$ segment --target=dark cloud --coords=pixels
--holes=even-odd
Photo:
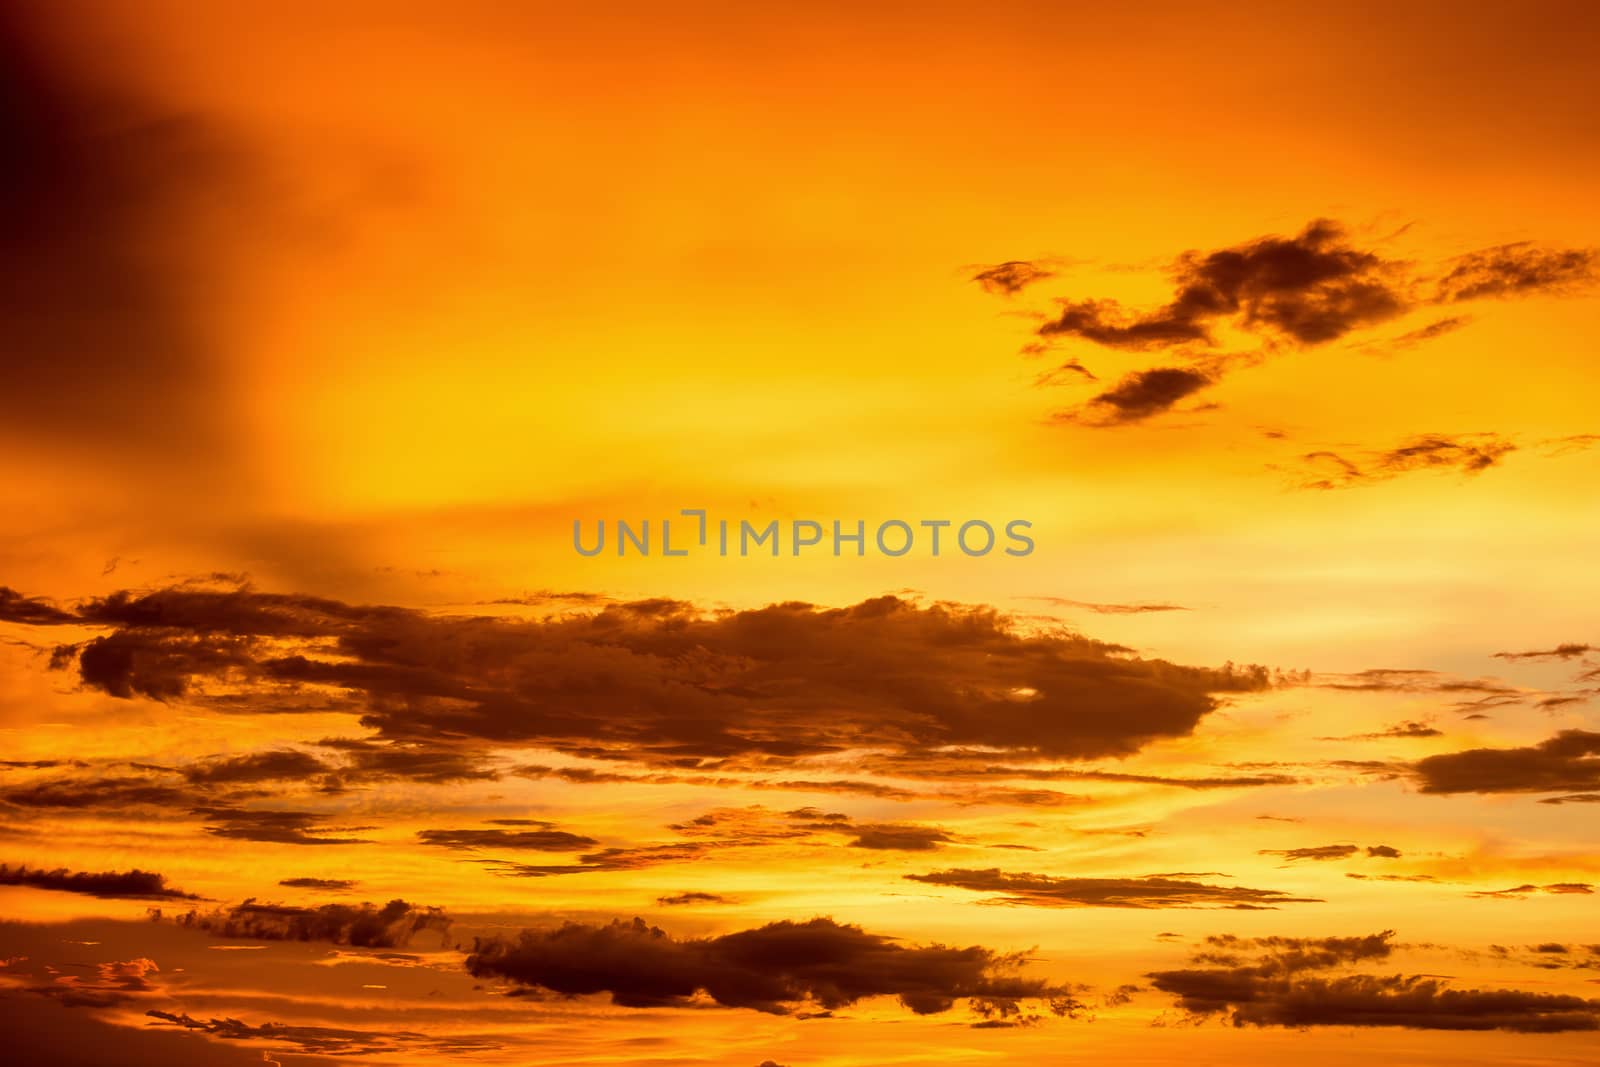
[[[166,807],[191,803],[192,795],[188,790],[158,783],[148,778],[129,776],[81,776],[38,781],[4,791],[1,795],[6,803],[18,807],[48,809],[77,809],[100,808],[119,810],[151,806]]]
[[[295,749],[277,749],[228,758],[221,758],[190,764],[182,769],[182,773],[190,782],[203,785],[229,784],[303,778],[326,772],[331,767],[309,754]]]
[[[1254,953],[1256,957],[1252,970],[1263,977],[1304,970],[1324,969],[1346,964],[1389,958],[1395,948],[1393,929],[1370,935],[1303,938],[1276,936],[1244,938],[1229,934],[1208,936],[1192,958],[1194,962],[1211,963],[1238,966],[1244,953]]]
[[[904,788],[866,781],[845,779],[790,779],[750,783],[752,788],[766,788],[778,790],[862,795],[883,799],[910,801],[919,798],[922,794]]]
[[[1409,349],[1454,332],[1470,324],[1472,320],[1469,316],[1453,316],[1438,320],[1416,329],[1408,331],[1383,343],[1393,349]]]
[[[355,880],[308,877],[296,877],[278,881],[278,885],[283,887],[327,891],[345,891],[353,888],[358,884]]]
[[[333,790],[346,783],[403,779],[440,784],[498,778],[498,771],[484,765],[484,754],[471,747],[461,748],[437,741],[421,743],[399,741],[377,742],[361,739],[324,739],[318,745],[343,755],[347,762],[338,768],[327,785]]]
[[[1127,374],[1113,387],[1098,394],[1079,407],[1056,415],[1056,421],[1067,421],[1096,426],[1114,426],[1140,421],[1167,411],[1180,401],[1213,384],[1215,379],[1212,375],[1198,370],[1178,367],[1163,367]]]
[[[1385,451],[1364,454],[1353,459],[1332,451],[1311,452],[1301,456],[1300,488],[1328,490],[1388,480],[1409,472],[1432,469],[1455,470],[1465,474],[1475,474],[1494,466],[1506,455],[1516,450],[1516,445],[1494,433],[1450,436],[1438,434],[1421,435]]]
[[[176,917],[178,925],[201,930],[218,937],[273,941],[321,942],[367,948],[402,948],[415,936],[428,931],[443,935],[452,922],[439,908],[418,906],[396,898],[381,907],[366,902],[358,905],[326,904],[311,908],[247,901],[231,908],[207,912],[192,911]]]
[[[577,863],[544,865],[515,863],[510,861],[488,860],[482,862],[492,873],[508,877],[534,878],[607,871],[635,870],[665,864],[691,862],[710,854],[714,846],[708,843],[691,841],[650,844],[627,847],[612,847],[580,855]]]
[[[1450,260],[1431,297],[1420,292],[1423,280],[1410,265],[1355,245],[1340,222],[1316,219],[1295,237],[1269,236],[1212,252],[1188,251],[1170,268],[1175,290],[1169,303],[1143,312],[1130,311],[1112,299],[1062,300],[1060,313],[1037,330],[1041,338],[1076,337],[1105,347],[1140,350],[1216,344],[1216,327],[1224,325],[1262,337],[1268,344],[1319,345],[1430,304],[1580,291],[1595,282],[1600,253],[1593,249],[1547,249],[1525,242],[1475,252]],[[1452,331],[1470,321],[1459,315],[1440,319],[1406,333],[1392,343],[1408,347]]]
[[[1481,748],[1427,757],[1410,766],[1422,792],[1436,794],[1470,793],[1579,792],[1600,790],[1600,733],[1567,729],[1534,746],[1501,749]]]
[[[1488,298],[1501,299],[1542,294],[1565,295],[1593,285],[1600,262],[1600,251],[1593,249],[1543,249],[1529,242],[1520,242],[1474,252],[1457,258],[1438,284],[1437,299],[1442,302],[1456,302]]]
[[[1066,632],[1025,633],[993,609],[915,604],[889,596],[836,610],[795,603],[710,615],[678,602],[641,602],[540,620],[434,616],[398,608],[361,607],[310,597],[179,587],[143,594],[121,593],[81,605],[79,618],[115,629],[84,644],[78,659],[83,681],[119,697],[211,696],[224,710],[247,705],[252,693],[305,711],[363,701],[365,723],[381,740],[332,742],[367,772],[413,777],[493,777],[474,760],[475,745],[540,744],[587,757],[644,760],[682,769],[741,758],[784,759],[871,747],[915,751],[962,744],[1070,758],[1128,755],[1157,738],[1188,735],[1224,694],[1265,689],[1273,679],[1262,668],[1203,669],[1135,658],[1119,647]]]
[[[700,891],[687,891],[667,896],[658,897],[656,903],[661,906],[683,906],[701,904],[719,904],[730,903],[729,899],[719,894]]]
[[[1590,249],[1545,249],[1524,242],[1456,257],[1433,279],[1410,264],[1357,245],[1339,222],[1319,218],[1294,237],[1272,235],[1213,251],[1183,252],[1170,268],[1174,293],[1165,305],[1133,311],[1110,299],[1060,299],[1058,312],[1037,328],[1038,338],[1023,351],[1040,355],[1057,339],[1074,338],[1112,349],[1165,352],[1193,360],[1200,351],[1205,367],[1141,370],[1079,408],[1056,415],[1056,421],[1101,426],[1124,425],[1170,409],[1179,400],[1217,382],[1232,363],[1253,363],[1279,349],[1318,346],[1426,307],[1478,299],[1579,292],[1594,283],[1600,252]],[[1342,484],[1367,477],[1364,468],[1337,454],[1325,451],[1307,458],[1317,469],[1316,483]],[[1462,328],[1471,318],[1457,313],[1410,330],[1386,342],[1393,349],[1412,348]],[[1499,459],[1488,446],[1476,446],[1481,454],[1447,461],[1437,448],[1427,457],[1392,455],[1391,462],[1460,466]],[[1259,351],[1225,356],[1214,354],[1223,327],[1258,338]],[[1039,385],[1057,384],[1065,375],[1060,370],[1041,377]],[[1083,370],[1075,360],[1061,370]],[[1396,452],[1426,445],[1422,439]]]
[[[909,880],[934,885],[947,886],[995,894],[995,903],[1053,907],[1194,908],[1215,907],[1260,910],[1290,903],[1317,903],[1317,899],[1297,897],[1277,891],[1234,886],[1219,886],[1166,877],[1122,878],[1088,878],[1058,877],[1029,873],[1010,873],[994,869],[956,869],[904,876]]]
[[[1437,977],[1353,973],[1324,978],[1318,971],[1388,959],[1392,949],[1392,931],[1360,938],[1295,939],[1287,938],[1242,939],[1226,936],[1210,938],[1192,962],[1209,966],[1157,972],[1148,975],[1154,988],[1173,995],[1181,1009],[1195,1016],[1223,1015],[1236,1026],[1277,1026],[1301,1028],[1315,1026],[1399,1027],[1444,1030],[1544,1032],[1600,1029],[1600,1001],[1554,994],[1501,990],[1456,990]]]
[[[75,893],[104,898],[151,899],[199,899],[196,895],[183,892],[167,885],[164,875],[137,869],[121,872],[70,872],[64,868],[48,870],[0,864],[0,885],[19,886]]]
[[[1284,850],[1259,850],[1259,854],[1280,856],[1291,861],[1302,860],[1322,861],[1347,858],[1356,854],[1359,850],[1359,846],[1344,844],[1295,848]]]
[[[952,838],[948,832],[936,827],[895,824],[868,824],[851,827],[851,833],[855,835],[851,844],[855,847],[878,850],[927,851],[937,849],[941,844],[950,842]]]
[[[1402,265],[1351,245],[1339,223],[1316,219],[1294,238],[1271,236],[1212,252],[1186,252],[1172,269],[1176,291],[1168,305],[1136,314],[1109,300],[1063,301],[1061,314],[1038,329],[1041,337],[1074,336],[1108,347],[1142,349],[1214,343],[1213,327],[1224,322],[1271,339],[1312,346],[1336,339],[1350,331],[1398,316],[1409,306]]]
[[[1044,1001],[1059,1015],[1077,1008],[1069,989],[1015,974],[1023,959],[978,947],[914,946],[822,917],[803,922],[775,922],[759,928],[710,938],[676,938],[639,920],[598,925],[569,923],[558,929],[524,931],[516,938],[479,939],[466,964],[471,974],[568,995],[609,994],[614,1003],[627,1007],[688,1006],[699,992],[726,1006],[788,1015],[804,1008],[837,1009],[873,996],[895,996],[915,1014],[943,1013],[962,1000],[1013,1006],[1022,1001]]]
[[[1526,946],[1520,951],[1501,945],[1490,945],[1490,953],[1497,961],[1549,970],[1600,970],[1600,944],[1570,944],[1554,942]]]
[[[1073,359],[1064,362],[1051,369],[1036,376],[1034,385],[1038,387],[1047,387],[1060,384],[1068,379],[1094,381],[1099,381],[1098,377],[1079,360]]]
[[[80,677],[85,684],[121,698],[144,697],[165,702],[186,696],[194,678],[208,676],[221,677],[253,667],[253,643],[249,638],[212,634],[193,634],[170,631],[155,635],[128,630],[90,639],[76,649]]]
[[[687,837],[710,839],[724,846],[750,846],[782,841],[821,841],[844,836],[852,847],[890,851],[930,851],[955,840],[952,834],[938,826],[900,823],[862,823],[845,814],[806,807],[780,813],[756,806],[744,808],[724,808],[707,813],[687,822],[675,824],[669,827]]]
[[[210,822],[203,829],[213,836],[240,840],[300,845],[340,845],[365,843],[365,839],[338,835],[343,831],[321,827],[322,818],[311,813],[296,811],[243,809],[226,807],[201,807],[194,813]]]
[[[1369,858],[1399,858],[1403,855],[1399,850],[1387,845],[1375,845],[1366,847],[1366,853]]]
[[[918,756],[876,756],[863,761],[863,769],[888,775],[931,778],[944,781],[1000,779],[1041,781],[1095,781],[1115,783],[1144,784],[1192,789],[1256,788],[1294,784],[1302,780],[1293,776],[1275,773],[1170,776],[1087,768],[1041,765],[989,763],[989,754],[975,753],[966,755],[946,753],[940,759]]]
[[[1581,658],[1596,649],[1593,645],[1578,643],[1562,643],[1550,649],[1516,652],[1498,652],[1493,654],[1495,658],[1511,660],[1536,659],[1554,659],[1569,660]]]
[[[1407,720],[1390,726],[1378,732],[1332,737],[1319,738],[1320,740],[1339,741],[1362,740],[1412,739],[1432,738],[1444,736],[1443,732],[1431,725],[1420,721]]]
[[[77,616],[42,598],[27,597],[8,587],[0,586],[0,622],[13,622],[34,625],[52,625],[79,622]]]
[[[368,1057],[405,1052],[418,1052],[437,1056],[496,1048],[497,1042],[474,1037],[431,1037],[417,1032],[398,1030],[369,1030],[275,1023],[252,1025],[233,1018],[198,1020],[186,1014],[151,1009],[144,1014],[157,1021],[154,1025],[165,1024],[229,1041],[266,1041],[290,1046],[307,1055]],[[265,1051],[261,1053],[264,1062],[276,1063]]]
[[[522,830],[492,829],[443,829],[418,831],[417,837],[422,843],[456,849],[499,849],[545,851],[574,851],[592,847],[599,843],[596,839],[555,829],[548,823],[539,828]]]
[[[975,268],[970,278],[986,292],[996,295],[1011,296],[1020,292],[1029,285],[1055,276],[1054,272],[1035,261],[1013,260],[997,264]]]
[[[1400,668],[1374,668],[1352,674],[1338,675],[1316,682],[1320,687],[1338,690],[1362,692],[1389,692],[1482,693],[1490,695],[1516,695],[1518,691],[1502,683],[1478,679],[1460,679],[1429,670]]]
[[[1175,995],[1182,1009],[1198,1015],[1228,1013],[1233,1026],[1274,1026],[1300,1028],[1315,1026],[1401,1027],[1416,1029],[1472,1031],[1504,1030],[1533,1033],[1600,1030],[1600,1001],[1559,994],[1506,990],[1452,989],[1441,979],[1424,976],[1354,974],[1331,978],[1304,976],[1264,979],[1225,968],[1160,972],[1150,975],[1155,988]]]
[[[1584,883],[1555,883],[1545,885],[1525,884],[1501,890],[1473,892],[1470,896],[1482,898],[1515,899],[1540,894],[1569,895],[1593,895],[1595,888],[1592,884]]]

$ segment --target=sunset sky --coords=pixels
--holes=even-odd
[[[610,4],[68,0],[11,4],[0,18],[0,322],[0,1018],[27,1064],[485,1064],[820,1067],[1021,1063],[1585,1066],[1600,1057],[1600,572],[1595,350],[1600,337],[1599,12],[1592,4],[908,4]],[[779,555],[616,553],[617,520],[694,541],[687,509],[781,531]],[[791,550],[797,522],[867,530],[866,551]],[[971,557],[949,539],[974,519],[1000,531],[995,551]],[[919,531],[903,557],[877,550],[872,531],[894,519]],[[573,523],[612,538],[591,558],[574,550]],[[1010,521],[1030,522],[1031,553],[1005,554]],[[937,556],[921,522],[950,520]]]

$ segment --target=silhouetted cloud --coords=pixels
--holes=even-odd
[[[76,615],[63,609],[43,598],[27,597],[8,587],[0,586],[0,622],[13,622],[34,625],[54,625],[71,623],[79,621]]]
[[[1569,895],[1592,895],[1596,888],[1590,883],[1554,883],[1542,885],[1525,884],[1501,890],[1472,892],[1470,896],[1481,898],[1513,899],[1540,894]]]
[[[1536,745],[1506,749],[1482,748],[1431,756],[1417,762],[1410,768],[1422,792],[1435,794],[1468,793],[1577,792],[1600,791],[1600,733],[1568,729]]]
[[[1195,668],[1133,657],[1120,647],[1066,632],[1027,634],[993,609],[913,604],[890,595],[837,610],[796,603],[708,615],[680,602],[648,601],[545,619],[456,617],[235,589],[177,587],[144,594],[122,593],[81,604],[79,619],[115,629],[82,645],[77,658],[83,682],[119,697],[212,699],[226,711],[259,692],[288,710],[350,709],[350,697],[360,698],[376,740],[326,740],[362,774],[445,780],[495,775],[481,764],[481,749],[511,744],[544,745],[582,756],[641,760],[683,769],[746,757],[777,760],[864,748],[918,751],[962,744],[1072,758],[1127,755],[1159,737],[1185,736],[1218,704],[1216,694],[1262,690],[1273,682],[1264,668]]]
[[[0,796],[6,803],[18,807],[44,809],[84,809],[91,808],[124,809],[148,806],[167,807],[191,803],[194,795],[189,790],[155,782],[148,778],[131,776],[83,776],[48,779],[34,782],[3,791]]]
[[[1192,961],[1213,966],[1155,972],[1148,975],[1154,988],[1175,996],[1180,1009],[1197,1016],[1225,1015],[1233,1025],[1299,1027],[1322,1026],[1398,1027],[1446,1030],[1544,1032],[1600,1029],[1600,1001],[1565,995],[1507,990],[1451,989],[1443,979],[1427,976],[1353,974],[1325,977],[1314,972],[1385,959],[1390,955],[1392,931],[1364,938],[1306,939],[1270,938],[1249,940],[1227,937],[1211,938]]]
[[[1047,371],[1042,372],[1035,377],[1034,386],[1045,387],[1060,384],[1069,379],[1075,380],[1098,381],[1098,377],[1079,360],[1070,359]]]
[[[227,784],[303,778],[326,772],[331,769],[329,765],[303,751],[292,749],[278,749],[234,757],[209,760],[186,765],[181,771],[189,781],[199,784]]]
[[[226,1041],[268,1041],[292,1046],[302,1054],[324,1056],[355,1056],[366,1057],[408,1052],[437,1056],[494,1048],[498,1042],[481,1037],[432,1037],[419,1032],[395,1029],[371,1030],[277,1023],[249,1024],[233,1018],[213,1018],[202,1021],[185,1014],[152,1009],[145,1012],[147,1017],[182,1029],[202,1033]],[[276,1063],[267,1053],[262,1052],[263,1062]]]
[[[802,922],[775,922],[755,929],[709,938],[676,938],[638,919],[601,925],[570,923],[553,930],[524,930],[518,937],[479,939],[465,966],[479,978],[497,978],[566,995],[609,994],[613,1002],[624,1007],[687,1006],[698,992],[722,1005],[788,1015],[810,1005],[831,1011],[872,996],[895,996],[915,1014],[940,1014],[962,1000],[1013,1005],[1021,1001],[1044,1001],[1059,1015],[1078,1007],[1068,988],[1014,974],[1023,959],[978,947],[914,946],[824,917]]]
[[[1424,739],[1444,736],[1443,732],[1431,725],[1420,721],[1408,720],[1390,726],[1377,732],[1331,737],[1318,738],[1322,740],[1338,741],[1361,740],[1414,739]]]
[[[64,868],[49,870],[0,864],[0,885],[19,886],[68,892],[104,898],[153,899],[199,899],[196,895],[183,892],[166,884],[165,875],[136,869],[122,872],[71,872]]]
[[[1569,660],[1581,658],[1585,655],[1596,650],[1592,645],[1580,643],[1562,643],[1550,649],[1516,652],[1498,652],[1493,654],[1495,658],[1511,660],[1536,659],[1554,659]]]
[[[1409,349],[1454,332],[1470,324],[1472,320],[1467,316],[1451,316],[1433,322],[1380,343],[1392,349]]]
[[[280,880],[277,884],[282,887],[308,889],[323,891],[344,891],[354,888],[358,883],[354,880],[311,877],[297,877]]]
[[[656,903],[662,906],[683,906],[701,904],[720,904],[729,902],[728,898],[718,894],[700,891],[686,891],[680,893],[658,897]]]
[[[1056,421],[1102,426],[1124,425],[1166,410],[1181,399],[1218,380],[1231,363],[1254,362],[1278,349],[1317,346],[1430,306],[1481,299],[1580,292],[1594,283],[1600,253],[1592,249],[1548,249],[1525,243],[1488,249],[1448,260],[1438,276],[1355,243],[1341,223],[1318,218],[1296,236],[1269,235],[1216,251],[1186,251],[1170,266],[1174,294],[1165,305],[1134,311],[1111,299],[1060,298],[1058,311],[1036,329],[1039,338],[1024,350],[1037,355],[1061,338],[1073,338],[1116,350],[1159,350],[1206,364],[1189,369],[1171,366],[1137,372],[1083,406],[1056,416]],[[1472,320],[1458,313],[1409,330],[1383,343],[1393,349],[1409,349],[1453,332]],[[1214,355],[1223,326],[1259,339],[1259,351],[1227,357]],[[1337,453],[1315,453],[1311,459],[1325,471],[1320,481],[1340,482],[1363,471]],[[1037,384],[1056,384],[1063,375],[1053,371]]]
[[[1321,861],[1346,858],[1355,855],[1359,850],[1359,846],[1344,844],[1295,848],[1284,850],[1258,850],[1261,855],[1276,855],[1292,861],[1301,860]]]
[[[1096,426],[1114,426],[1140,421],[1169,410],[1180,401],[1213,384],[1215,379],[1208,373],[1182,367],[1163,367],[1127,374],[1113,387],[1096,395],[1078,407],[1055,415],[1056,421],[1067,421]]]
[[[1388,480],[1408,472],[1431,469],[1447,469],[1473,475],[1494,466],[1518,446],[1494,433],[1466,435],[1425,434],[1387,450],[1358,456],[1354,459],[1333,451],[1310,452],[1300,456],[1302,489],[1335,489]]]
[[[879,850],[924,851],[932,850],[952,840],[948,832],[936,827],[896,824],[866,824],[853,826],[850,832],[855,836],[851,844],[855,847]]]
[[[1270,236],[1214,252],[1184,252],[1172,269],[1175,291],[1168,305],[1136,314],[1109,300],[1063,300],[1061,312],[1037,331],[1045,338],[1072,335],[1107,347],[1143,349],[1214,343],[1213,327],[1222,322],[1275,339],[1311,346],[1333,340],[1354,329],[1394,318],[1409,308],[1403,266],[1351,244],[1339,223],[1316,219],[1295,237]]]
[[[365,839],[338,835],[344,831],[322,827],[322,818],[311,813],[297,811],[244,809],[224,807],[202,807],[194,813],[209,821],[203,830],[214,836],[239,840],[301,845],[342,845],[363,843]]]
[[[635,870],[665,864],[690,862],[703,858],[713,850],[710,843],[688,841],[647,844],[624,847],[612,847],[580,855],[577,863],[557,864],[526,864],[509,861],[486,860],[482,863],[491,873],[508,877],[532,878],[579,874],[603,871]]]
[[[1282,904],[1321,902],[1315,898],[1297,897],[1278,891],[1235,886],[1219,886],[1166,877],[1118,878],[1058,877],[1029,873],[1010,873],[994,868],[945,870],[904,876],[910,881],[997,894],[994,903],[1057,907],[1179,908],[1216,907],[1249,910],[1272,908]]]
[[[358,905],[326,904],[312,908],[248,901],[234,907],[208,912],[191,911],[174,918],[179,925],[202,930],[215,936],[270,941],[313,941],[367,948],[398,948],[407,946],[415,935],[431,931],[443,935],[452,922],[440,908],[416,906],[398,898],[381,907],[367,902]]]
[[[596,839],[555,829],[552,824],[543,824],[537,828],[517,830],[499,829],[456,829],[422,830],[416,835],[422,843],[456,849],[497,849],[551,851],[574,851],[592,847],[599,843]]]
[[[1012,260],[997,264],[975,268],[970,278],[985,291],[994,295],[1013,296],[1032,284],[1055,276],[1054,272],[1035,261],[1021,260]]]
[[[1483,250],[1458,257],[1438,283],[1437,299],[1444,303],[1490,298],[1500,299],[1546,293],[1562,295],[1593,285],[1600,262],[1600,251],[1593,249],[1543,249],[1530,242],[1520,242]]]

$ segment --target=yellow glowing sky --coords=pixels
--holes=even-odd
[[[46,664],[52,647],[106,634],[105,625],[0,621],[0,748],[8,761],[0,861],[79,871],[153,870],[212,905],[407,899],[456,916],[449,944],[417,939],[415,967],[327,944],[238,944],[143,920],[147,903],[0,885],[0,959],[98,940],[89,962],[153,959],[158,987],[110,1005],[69,1006],[0,969],[0,999],[37,1006],[37,1047],[61,1049],[80,1014],[111,1040],[162,1012],[485,1040],[433,1048],[409,1038],[364,1054],[374,1062],[643,1063],[843,1065],[1067,1062],[1592,1063],[1594,1033],[1192,1026],[1145,974],[1181,967],[1208,935],[1342,937],[1394,929],[1403,946],[1378,969],[1593,1000],[1600,964],[1546,969],[1526,945],[1600,943],[1592,892],[1473,896],[1524,885],[1600,885],[1600,842],[1585,803],[1539,804],[1554,788],[1422,793],[1415,761],[1473,749],[1525,749],[1564,731],[1595,731],[1593,657],[1494,658],[1595,639],[1594,354],[1600,307],[1582,278],[1447,307],[1417,304],[1323,344],[1268,344],[1237,319],[1215,322],[1215,352],[1240,357],[1212,387],[1168,412],[1108,428],[1051,419],[1176,354],[1060,338],[1042,355],[1019,352],[1070,298],[1156,309],[1172,298],[1176,258],[1338,219],[1349,243],[1430,281],[1465,253],[1502,246],[1592,251],[1600,242],[1594,12],[1585,5],[1143,5],[1122,13],[1069,4],[651,5],[102,2],[27,13],[13,29],[101,120],[191,123],[203,143],[111,187],[138,226],[72,238],[70,257],[129,254],[202,353],[180,389],[150,369],[172,354],[131,337],[72,371],[125,392],[113,417],[37,402],[29,363],[0,423],[0,585],[63,605],[223,573],[259,589],[455,616],[539,618],[601,602],[540,600],[553,590],[744,611],[787,600],[838,608],[882,595],[996,608],[1024,633],[1066,628],[1175,664],[1259,663],[1298,675],[1263,691],[1230,694],[1191,731],[1151,741],[1128,759],[1043,760],[1052,766],[1170,778],[1285,773],[1288,785],[1203,789],[1112,779],[979,782],[1071,794],[1053,806],[972,797],[972,781],[887,773],[857,752],[598,785],[513,773],[526,764],[649,773],[546,744],[491,743],[483,780],[382,779],[326,795],[304,780],[268,780],[232,805],[307,812],[363,841],[319,846],[216,836],[194,810],[24,805],[13,791],[68,775],[137,775],[370,733],[353,704],[292,714],[234,676],[169,701],[118,697]],[[1098,1018],[991,1030],[873,997],[812,1021],[718,1006],[629,1008],[604,999],[511,998],[462,972],[454,946],[479,934],[636,915],[687,938],[824,915],[900,939],[1026,952],[1039,976],[1084,986]],[[580,558],[570,546],[572,520],[659,519],[696,506],[730,519],[1027,518],[1038,548],[1029,557]],[[675,827],[722,808],[769,832],[677,861],[558,877],[503,878],[470,851],[423,847],[418,832],[529,817],[622,849],[687,840]],[[1000,906],[972,890],[905,880],[929,869],[993,867],[1083,879],[1191,874],[1320,900],[1262,911]],[[1304,488],[1306,454],[1376,457],[1428,433],[1515,445],[1485,470],[1417,469],[1333,490]],[[804,807],[949,833],[933,851],[863,850],[837,834],[778,837],[787,812]],[[309,1045],[191,1034],[170,1048],[175,1063],[332,1062]],[[1006,298],[972,284],[975,271],[1007,260],[1037,260],[1054,275]],[[1392,846],[1399,859],[1296,860],[1269,852],[1337,843]],[[842,776],[917,792],[908,800],[775,784]],[[113,297],[63,282],[68,317],[94,321]],[[277,886],[287,876],[358,880],[360,889],[327,898]],[[1359,688],[1373,669],[1432,671],[1409,687]],[[709,907],[663,907],[657,898],[696,889],[728,898]],[[6,277],[55,269],[7,246]],[[1404,339],[1446,314],[1468,321],[1424,342]],[[1035,383],[1070,358],[1098,377]],[[1405,722],[1437,734],[1383,736]]]

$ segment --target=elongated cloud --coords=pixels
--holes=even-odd
[[[1537,745],[1504,749],[1482,748],[1427,757],[1413,764],[1411,770],[1422,792],[1438,794],[1467,793],[1573,793],[1600,790],[1600,733],[1580,730],[1563,731]]]
[[[249,707],[254,693],[278,707],[347,710],[353,698],[384,743],[358,739],[329,742],[369,774],[493,777],[460,757],[464,745],[526,744],[668,764],[762,756],[768,761],[869,747],[915,752],[959,744],[1069,758],[1129,755],[1154,739],[1188,735],[1224,694],[1264,689],[1272,680],[1263,668],[1198,668],[1133,657],[1120,647],[1065,632],[1029,634],[992,609],[915,604],[889,596],[834,610],[796,602],[709,616],[681,602],[646,601],[542,620],[433,616],[403,608],[358,606],[307,596],[179,587],[141,594],[121,593],[79,605],[76,619],[111,630],[75,649],[83,683],[123,698],[216,700],[223,709]],[[219,765],[201,774],[247,770]]]
[[[1460,435],[1424,434],[1387,449],[1353,456],[1326,450],[1307,453],[1300,457],[1302,489],[1335,489],[1388,480],[1410,472],[1426,470],[1454,470],[1464,474],[1476,474],[1495,466],[1518,447],[1514,443],[1493,433]]]
[[[417,836],[421,843],[455,849],[500,849],[550,851],[582,850],[598,844],[596,839],[556,829],[547,823],[532,829],[443,829],[419,831]]]
[[[1130,373],[1111,388],[1095,396],[1078,408],[1056,415],[1056,421],[1071,421],[1094,425],[1116,425],[1140,421],[1169,410],[1180,401],[1213,384],[1214,376],[1201,371],[1178,367],[1164,367]]]
[[[168,885],[163,874],[136,869],[120,872],[72,872],[62,868],[50,870],[0,864],[0,885],[19,886],[68,892],[104,898],[155,899],[198,899],[195,895],[183,892]]]
[[[1593,249],[1543,249],[1527,241],[1469,253],[1455,260],[1438,284],[1437,299],[1442,302],[1458,302],[1485,298],[1503,299],[1540,293],[1567,294],[1593,285],[1600,270],[1600,251]]]
[[[414,905],[397,898],[380,907],[367,902],[359,905],[327,904],[312,908],[265,903],[251,900],[233,907],[209,912],[192,911],[177,917],[178,924],[202,930],[218,937],[278,941],[321,942],[367,948],[397,948],[407,946],[414,936],[426,932],[444,933],[452,922],[441,909]]]
[[[1055,276],[1053,271],[1037,262],[1024,260],[1013,260],[977,268],[971,274],[971,280],[987,292],[995,295],[1013,296],[1028,286]]]
[[[831,1011],[873,996],[892,996],[916,1014],[942,1014],[961,1000],[1014,1004],[1020,1001],[1044,1001],[1059,1015],[1077,1008],[1069,989],[1015,973],[1023,961],[982,947],[913,946],[823,917],[803,922],[774,922],[759,928],[711,938],[676,938],[637,919],[600,925],[569,923],[557,929],[524,931],[515,938],[480,939],[465,963],[471,974],[570,995],[609,994],[614,1003],[627,1007],[687,1006],[698,992],[725,1006],[786,1015],[808,1006]]]
[[[1316,898],[1296,897],[1283,892],[1236,886],[1221,886],[1168,877],[1114,878],[1059,877],[1030,873],[1009,873],[994,868],[945,870],[906,876],[907,880],[994,894],[999,903],[1048,907],[1197,908],[1215,907],[1248,910],[1273,908],[1283,904],[1320,902]]]
[[[1281,1027],[1341,1026],[1483,1031],[1555,1032],[1600,1030],[1600,1001],[1567,995],[1510,990],[1454,989],[1437,976],[1357,973],[1325,976],[1318,972],[1387,959],[1392,949],[1392,931],[1366,937],[1311,939],[1281,938],[1243,939],[1227,936],[1209,938],[1192,962],[1211,966],[1154,972],[1147,976],[1156,989],[1173,995],[1180,1009],[1197,1016],[1224,1016],[1236,1026]]]

